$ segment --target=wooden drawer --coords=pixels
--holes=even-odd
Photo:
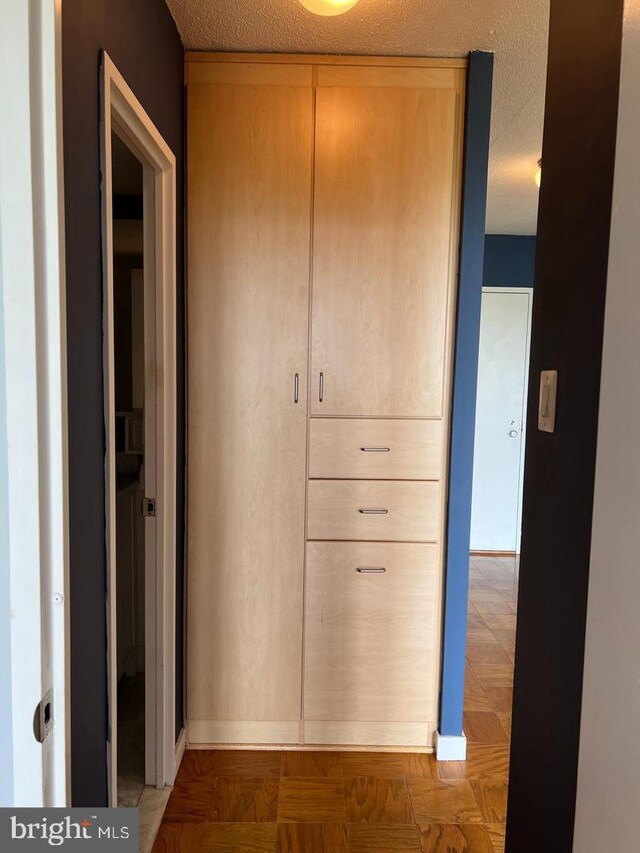
[[[390,481],[310,480],[308,494],[308,540],[360,540],[438,542],[441,530],[441,488],[438,482],[396,482]]]
[[[350,419],[312,418],[310,424],[310,478],[440,480],[442,468],[442,420]]]
[[[366,721],[432,721],[435,727],[439,667],[440,547],[428,544],[332,542],[309,542],[307,548],[305,638],[304,715],[309,720]],[[359,569],[385,569],[384,573],[365,573]]]

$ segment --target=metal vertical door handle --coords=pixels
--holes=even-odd
[[[323,372],[320,372],[319,377],[319,402],[321,403],[323,402],[324,390],[324,376]]]
[[[294,383],[294,403],[297,404],[299,400],[299,374],[295,372]]]

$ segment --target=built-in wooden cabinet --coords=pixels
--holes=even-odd
[[[447,487],[447,445],[458,232],[464,65],[460,60],[395,60],[335,57],[189,55],[187,66],[188,140],[188,473],[187,708],[190,741],[200,743],[430,747],[436,726],[441,630],[444,510]]]

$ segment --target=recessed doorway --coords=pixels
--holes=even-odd
[[[175,157],[107,55],[103,54],[102,172],[104,299],[104,349],[106,506],[109,709],[108,768],[110,805],[137,805],[146,784],[162,788],[174,782],[176,762],[175,719],[176,419]]]
[[[113,270],[116,471],[116,612],[117,682],[117,806],[137,807],[145,782],[145,523],[144,508],[146,461],[153,465],[154,459],[147,460],[145,439],[146,425],[155,431],[155,420],[145,408],[145,376],[145,352],[151,342],[145,339],[144,278],[143,165],[121,138],[112,130],[111,140],[112,162]]]

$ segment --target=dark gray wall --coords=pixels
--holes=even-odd
[[[507,853],[572,853],[582,692],[587,594],[588,590],[602,344],[615,155],[622,28],[623,0],[551,0],[550,35],[543,154],[543,170],[538,227],[527,431],[510,776],[506,846]],[[558,369],[556,426],[553,434],[538,431],[537,418],[540,371]],[[545,840],[541,841],[538,831],[542,817]],[[608,736],[607,721],[602,720],[602,737]]]
[[[184,382],[183,187],[184,138],[183,50],[175,25],[163,0],[63,0],[62,27],[67,298],[71,598],[71,723],[72,803],[78,806],[105,806],[107,799],[106,753],[107,715],[104,459],[105,444],[103,402],[102,293],[99,97],[100,50],[106,50],[175,154],[178,165],[178,236],[177,257],[178,289],[178,493],[177,662],[182,663],[184,434]],[[180,681],[177,686],[177,726],[183,722],[182,689]]]

